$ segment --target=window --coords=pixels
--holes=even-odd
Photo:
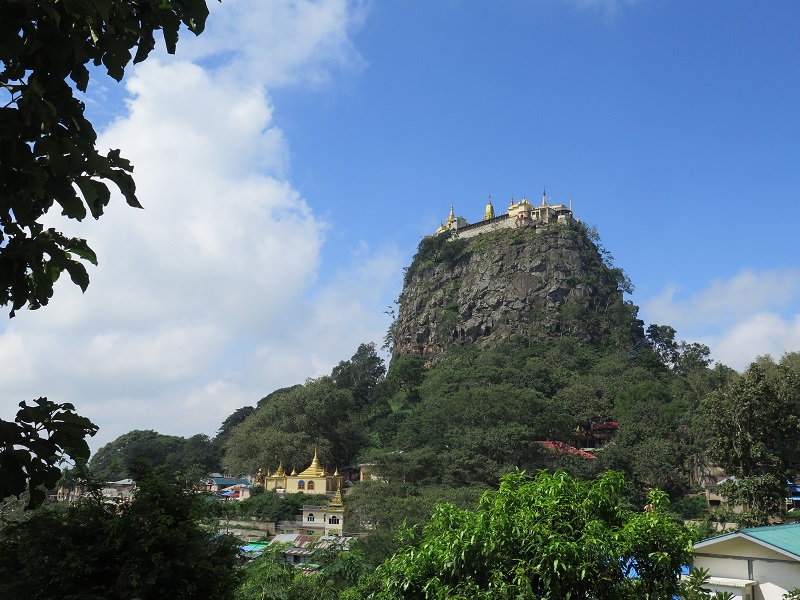
[[[300,490],[304,490],[305,488],[305,482],[301,480],[299,482],[298,480],[297,489]]]
[[[339,524],[339,520],[338,517],[334,516],[331,516],[329,520],[329,524]]]
[[[315,520],[315,516],[312,514],[314,513],[309,513],[307,517],[307,521],[310,522],[314,522]]]
[[[309,481],[307,485],[307,489],[310,490],[314,490],[315,488],[315,486],[314,481]]]

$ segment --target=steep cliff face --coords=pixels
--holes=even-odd
[[[443,235],[424,239],[406,275],[397,319],[390,334],[397,354],[437,355],[457,345],[471,343],[492,346],[512,336],[524,336],[536,342],[550,337],[571,335],[586,343],[625,346],[642,337],[642,323],[636,319],[636,307],[623,301],[620,286],[622,272],[605,265],[600,253],[583,226],[578,224],[489,232],[467,240],[446,240]]]

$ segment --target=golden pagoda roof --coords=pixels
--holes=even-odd
[[[447,226],[451,225],[454,221],[455,222],[456,218],[454,214],[454,207],[451,203],[451,208],[450,213],[446,222]]]
[[[327,509],[335,511],[344,511],[343,502],[341,492],[341,477],[338,481],[338,485],[337,490],[331,499],[327,503]]]
[[[275,477],[283,477],[285,476],[285,472],[283,468],[282,463],[279,463],[279,466],[277,470],[272,476]]]
[[[486,207],[485,212],[483,219],[483,220],[487,220],[491,219],[495,217],[494,209],[492,204],[491,201],[491,196],[490,196]]]
[[[320,466],[317,453],[317,449],[315,448],[314,456],[311,465],[303,471],[297,476],[302,477],[324,477],[325,473],[324,469]]]

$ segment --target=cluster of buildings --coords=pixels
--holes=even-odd
[[[241,479],[227,478],[216,474],[204,482],[203,489],[227,500],[243,500],[251,497],[253,487],[258,486],[281,495],[300,493],[312,495],[325,495],[326,499],[324,503],[312,505],[303,505],[302,515],[293,521],[284,521],[276,523],[270,533],[277,535],[283,534],[337,536],[341,536],[345,530],[346,522],[343,498],[344,479],[336,468],[332,473],[321,466],[316,449],[311,464],[299,474],[294,470],[287,475],[281,464],[275,472],[259,470],[253,479],[245,478]]]
[[[557,223],[573,224],[577,222],[573,217],[571,202],[569,208],[565,205],[548,203],[545,190],[540,205],[536,206],[526,199],[516,202],[512,198],[505,213],[496,215],[490,196],[481,220],[471,223],[461,216],[456,216],[452,204],[448,218],[436,231],[434,235],[438,235],[450,232],[451,239],[460,238],[469,238],[487,232],[507,228],[530,227],[545,227],[552,223]]]

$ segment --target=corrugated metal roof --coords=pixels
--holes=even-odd
[[[800,558],[800,524],[796,524],[776,525],[764,527],[742,529],[741,532],[749,536],[793,554]]]
[[[744,538],[769,547],[800,560],[800,522],[791,524],[777,525],[742,529],[736,532],[724,534],[703,540],[695,544],[695,548],[701,548],[737,537]]]

